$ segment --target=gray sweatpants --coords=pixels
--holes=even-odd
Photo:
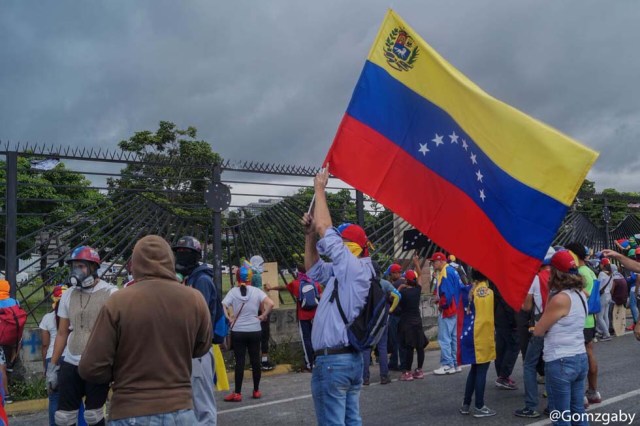
[[[211,425],[215,426],[217,422],[217,410],[214,395],[215,386],[214,383],[214,362],[213,351],[211,350],[201,358],[192,359],[192,372],[191,379],[194,409],[194,413],[197,420],[197,425]]]

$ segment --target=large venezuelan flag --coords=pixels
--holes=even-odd
[[[598,154],[557,131],[487,94],[447,62],[395,13],[389,10],[372,47],[348,108],[326,159],[332,174],[374,198],[416,227],[435,242],[482,272],[498,285],[505,299],[514,307],[519,308],[530,284],[566,212]]]

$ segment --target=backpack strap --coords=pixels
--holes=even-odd
[[[588,317],[588,311],[585,303],[582,296],[582,292],[577,290],[576,289],[576,294],[577,294],[583,306],[585,313],[585,317]]]
[[[599,290],[600,295],[603,295],[605,290],[611,282],[613,278],[613,273],[612,273],[609,279],[605,285],[605,286],[600,288],[600,292]]]
[[[234,326],[238,319],[240,315],[245,304],[246,303],[243,303],[240,308],[237,315],[235,317],[233,322],[230,326],[229,330],[232,331],[233,326]]]
[[[334,277],[334,286],[330,300],[330,302],[336,301],[338,310],[343,321],[345,325],[349,325],[345,314],[342,307],[339,299],[338,286],[338,281],[337,277]]]

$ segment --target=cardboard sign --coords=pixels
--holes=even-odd
[[[279,285],[278,262],[265,262],[263,266],[264,270],[262,276],[263,287],[265,282],[270,284],[268,285],[275,286]],[[274,309],[279,308],[279,292],[276,290],[266,292],[271,299],[274,303]]]

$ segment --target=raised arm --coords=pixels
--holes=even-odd
[[[608,249],[602,251],[603,255],[609,258],[613,258],[617,260],[627,269],[636,272],[640,272],[640,263],[636,261],[631,259],[624,255],[618,252]]]

